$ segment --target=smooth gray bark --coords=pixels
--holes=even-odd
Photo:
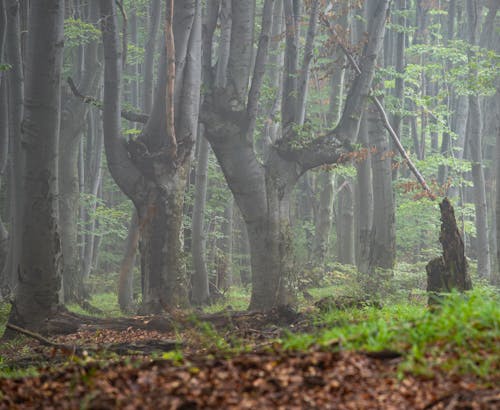
[[[478,257],[477,264],[478,274],[484,278],[489,279],[491,275],[490,256],[490,247],[488,236],[488,228],[486,195],[485,180],[483,167],[482,148],[482,116],[478,94],[473,93],[469,95],[468,140],[470,149],[472,164],[472,177],[474,185],[474,200],[476,216],[477,250]],[[472,46],[478,44],[482,8],[477,0],[467,0],[467,6],[469,42]],[[471,67],[468,74],[473,78],[477,78],[477,69]],[[474,58],[472,49],[469,53],[469,65],[471,65]]]
[[[290,223],[290,195],[299,177],[308,170],[323,164],[338,162],[357,135],[360,118],[373,77],[376,57],[382,44],[388,4],[386,0],[377,1],[377,11],[373,16],[373,23],[361,63],[361,73],[354,81],[346,100],[346,106],[338,126],[326,136],[299,147],[294,144],[296,135],[292,124],[296,122],[296,75],[297,60],[296,45],[296,4],[285,0],[285,15],[294,17],[287,19],[287,37],[282,114],[284,131],[283,135],[269,150],[263,166],[254,153],[253,142],[248,140],[248,128],[253,120],[246,109],[240,105],[245,101],[240,92],[249,81],[247,72],[230,70],[233,82],[235,74],[243,77],[234,83],[242,86],[211,89],[207,91],[202,111],[202,120],[206,127],[207,136],[246,223],[251,250],[252,280],[253,285],[250,309],[268,310],[276,305],[293,301],[289,293],[293,270],[293,258]],[[251,33],[241,33],[241,28],[247,24],[243,13],[239,22],[233,9],[233,27],[238,27],[238,31],[233,31],[234,38],[251,38]],[[250,63],[250,56],[238,49],[237,54],[243,64]],[[254,9],[252,4],[247,4],[248,12]],[[261,30],[270,30],[264,23]],[[265,1],[264,8],[269,7],[269,1]]]
[[[24,89],[24,79],[21,49],[20,5],[18,0],[4,0],[6,9],[6,44],[5,48],[6,62],[12,67],[7,72],[5,79],[8,83],[8,94],[7,98],[8,106],[9,159],[10,225],[10,236],[8,256],[2,274],[3,285],[14,291],[17,284],[17,267],[19,263],[21,253],[23,194],[23,182],[25,155],[21,147],[21,126],[23,117]]]
[[[228,202],[224,210],[224,220],[222,224],[222,236],[219,240],[219,248],[221,252],[217,269],[217,285],[219,289],[227,289],[231,286],[233,281],[232,278],[233,236],[233,214],[234,202],[232,196],[228,201]]]
[[[82,104],[66,85],[62,89],[61,120],[60,129],[59,152],[59,214],[61,230],[61,239],[63,255],[63,285],[65,302],[82,299],[85,295],[83,283],[83,277],[79,271],[78,219],[79,215],[80,185],[78,167],[78,156],[80,149],[80,144],[86,124],[86,119],[89,109],[89,104]],[[85,47],[85,58],[81,70],[75,72],[80,79],[79,90],[86,95],[94,95],[99,84],[101,72],[98,57],[98,42],[94,41]],[[86,22],[92,24],[98,24],[98,6],[97,2],[91,2],[89,16]]]
[[[8,147],[8,120],[7,97],[7,89],[6,82],[2,82],[0,85],[0,189],[7,169]],[[0,212],[0,273],[1,273],[7,259],[9,239],[9,234],[4,224],[2,216]]]
[[[196,305],[201,305],[207,302],[209,297],[209,286],[208,273],[206,265],[205,256],[204,213],[206,204],[207,182],[208,160],[209,147],[208,142],[202,135],[200,139],[196,169],[194,202],[192,218],[192,252],[194,273],[192,279],[192,303]]]
[[[336,213],[337,245],[337,260],[343,264],[355,265],[355,236],[354,213],[354,195],[352,183],[349,179],[343,178],[339,178],[338,181],[339,186],[337,191],[338,193],[338,208]]]
[[[143,101],[142,108],[145,113],[149,114],[151,110],[153,102],[154,65],[154,58],[157,47],[157,35],[161,17],[161,0],[150,0],[149,11],[149,27],[148,34],[145,46],[144,60],[144,64],[143,68],[144,72],[143,85]]]
[[[86,176],[86,192],[92,199],[88,210],[85,214],[83,220],[84,225],[87,232],[84,239],[84,246],[82,258],[82,279],[84,283],[89,279],[93,264],[93,258],[95,235],[93,234],[96,224],[95,218],[91,218],[91,215],[95,214],[98,192],[101,185],[101,181],[102,177],[101,168],[103,145],[103,133],[101,123],[98,119],[95,110],[91,109],[88,114],[87,119],[87,148],[85,158],[85,162],[87,166],[85,174]]]
[[[134,311],[133,276],[137,250],[140,237],[140,230],[137,212],[134,208],[132,215],[126,240],[125,245],[124,255],[121,262],[118,291],[118,301],[120,309],[123,313],[129,313]]]
[[[64,41],[63,37],[64,5],[63,0],[42,0],[30,3],[29,24],[30,29],[27,36],[25,109],[23,117],[23,148],[26,154],[26,171],[24,181],[24,194],[22,247],[18,270],[18,286],[8,321],[29,330],[42,331],[44,326],[44,320],[55,314],[59,306],[59,292],[61,284],[61,245],[59,237],[57,210],[57,154],[60,114],[60,86]]]

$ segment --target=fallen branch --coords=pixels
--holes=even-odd
[[[7,323],[5,327],[14,331],[34,339],[41,343],[43,345],[54,348],[62,350],[66,354],[78,355],[81,349],[76,346],[57,343],[53,342],[39,334],[17,326],[10,323]]]
[[[71,90],[75,97],[79,98],[83,103],[90,104],[102,111],[103,107],[103,102],[93,97],[84,95],[79,91],[71,77],[67,77],[67,82]],[[121,110],[121,116],[129,121],[134,122],[145,124],[149,120],[149,115],[142,113],[138,113],[133,111],[125,110]]]
[[[141,340],[140,342],[130,343],[107,344],[98,348],[63,344],[53,342],[39,334],[9,323],[5,327],[36,340],[42,344],[42,345],[61,350],[65,355],[80,356],[85,356],[85,352],[93,352],[104,351],[113,352],[121,355],[142,353],[143,354],[150,354],[156,351],[172,351],[182,346],[181,342],[174,340]]]

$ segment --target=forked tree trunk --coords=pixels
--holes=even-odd
[[[30,10],[26,68],[27,74],[25,111],[23,121],[23,144],[26,154],[26,171],[24,183],[24,208],[22,244],[21,256],[18,268],[18,287],[9,318],[9,322],[30,330],[38,331],[43,330],[44,320],[55,314],[59,306],[59,292],[61,284],[61,249],[57,213],[57,155],[60,113],[60,81],[62,68],[63,42],[64,2],[60,0],[42,0],[30,3]]]
[[[297,94],[298,23],[297,2],[285,0],[284,5],[287,25],[284,88],[282,104],[282,137],[270,147],[263,165],[256,156],[253,145],[253,130],[255,125],[257,100],[262,82],[272,21],[272,1],[266,0],[263,7],[262,31],[259,42],[254,73],[248,94],[250,50],[239,45],[252,38],[253,22],[248,19],[249,11],[253,9],[253,2],[233,2],[233,27],[228,70],[228,86],[224,88],[208,89],[204,102],[202,120],[206,127],[207,137],[220,164],[226,179],[246,223],[251,250],[252,280],[253,284],[250,309],[267,310],[282,303],[290,303],[289,293],[293,275],[293,254],[291,236],[289,208],[290,194],[299,177],[308,170],[326,164],[340,161],[347,142],[355,139],[359,126],[359,118],[373,78],[375,58],[382,44],[388,4],[387,0],[379,0],[372,17],[371,35],[364,51],[361,73],[355,80],[347,98],[342,118],[335,130],[323,138],[314,140],[304,146],[295,147],[292,141],[297,137],[294,127],[297,122]]]
[[[104,122],[106,153],[109,167],[114,179],[127,196],[131,198],[137,208],[142,231],[140,244],[143,299],[141,313],[153,313],[187,304],[187,292],[182,241],[182,223],[184,192],[186,184],[192,147],[196,137],[200,90],[201,4],[199,0],[188,2],[175,2],[174,18],[171,13],[172,1],[168,2],[165,36],[165,43],[169,50],[169,56],[164,49],[161,56],[157,91],[150,116],[140,136],[135,140],[125,141],[120,131],[120,100],[121,66],[115,4],[112,0],[101,0],[101,9],[104,24],[102,28],[106,63],[105,68]],[[177,85],[174,91],[173,82],[174,78]],[[175,38],[175,51],[172,43]]]

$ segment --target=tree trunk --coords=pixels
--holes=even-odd
[[[0,191],[5,173],[6,175],[9,142],[8,133],[8,116],[7,93],[6,82],[1,82],[0,85]],[[7,258],[9,239],[8,232],[3,221],[2,215],[0,212],[0,273],[2,272]],[[3,285],[0,279],[0,286]],[[0,300],[2,295],[0,294]]]
[[[123,313],[131,313],[134,309],[133,284],[133,274],[140,236],[140,230],[137,213],[134,209],[131,219],[128,233],[126,241],[124,255],[120,267],[120,271],[118,293],[118,301],[120,309]]]
[[[345,108],[338,126],[327,136],[300,147],[294,146],[292,141],[297,137],[294,125],[297,121],[297,65],[298,25],[297,2],[284,0],[287,29],[284,86],[282,108],[283,136],[269,150],[262,166],[256,155],[253,146],[252,126],[255,122],[255,108],[262,78],[262,65],[265,65],[268,42],[259,40],[259,49],[247,103],[247,88],[249,81],[248,67],[252,56],[247,48],[237,46],[252,37],[253,27],[248,21],[248,10],[244,13],[244,6],[253,10],[252,4],[237,2],[239,8],[233,11],[232,37],[228,71],[228,87],[212,89],[209,84],[203,107],[202,120],[206,127],[206,134],[240,210],[246,222],[251,250],[252,280],[253,285],[250,308],[264,310],[283,303],[290,303],[289,293],[293,279],[293,258],[290,227],[290,194],[298,179],[307,170],[328,163],[339,162],[343,149],[342,141],[353,141],[359,129],[359,119],[373,76],[375,58],[382,45],[388,1],[379,0],[372,16],[369,40],[365,48],[361,66],[361,73],[355,80],[347,98]],[[265,0],[264,6],[261,40],[269,35],[272,22],[272,1]]]
[[[209,281],[205,258],[205,244],[204,217],[206,201],[208,160],[208,141],[200,134],[200,140],[196,170],[196,179],[195,186],[194,203],[192,219],[192,252],[194,273],[192,277],[192,295],[191,300],[194,305],[201,305],[207,302],[209,298]]]
[[[59,292],[61,284],[61,246],[59,235],[57,212],[57,154],[60,113],[60,83],[63,53],[63,38],[64,4],[63,0],[44,0],[31,3],[30,8],[26,69],[28,73],[26,87],[26,102],[23,120],[23,144],[26,154],[26,171],[24,183],[24,213],[21,257],[18,268],[18,277],[19,283],[9,318],[9,322],[30,330],[39,331],[43,329],[44,321],[55,313],[59,305]]]
[[[95,218],[90,219],[96,210],[98,194],[102,178],[101,168],[103,144],[103,132],[96,119],[95,111],[91,109],[88,115],[86,164],[87,168],[86,176],[87,182],[87,192],[90,196],[91,200],[89,207],[84,216],[83,222],[87,232],[85,236],[82,263],[82,279],[84,283],[88,281],[93,265],[93,257],[95,236],[94,233],[96,222]]]
[[[471,154],[472,166],[472,175],[474,186],[474,200],[476,215],[476,224],[478,260],[478,274],[484,278],[489,279],[491,275],[490,256],[490,246],[488,236],[487,210],[485,180],[483,168],[482,149],[482,132],[480,103],[478,94],[469,94],[468,140]],[[467,8],[469,31],[469,43],[475,46],[478,42],[478,33],[482,9],[476,0],[467,0]],[[474,60],[473,51],[469,51],[469,66],[472,66]],[[470,68],[470,77],[477,78],[477,69]]]
[[[313,258],[314,266],[324,266],[328,252],[330,233],[332,225],[332,214],[334,194],[333,178],[331,172],[325,171],[320,174],[318,186],[321,190],[318,210],[316,218],[315,234],[313,250]]]
[[[356,208],[357,230],[357,256],[356,260],[358,270],[365,274],[369,272],[371,241],[373,224],[374,200],[372,177],[372,156],[370,152],[370,148],[368,130],[368,112],[366,109],[362,116],[360,128],[358,135],[358,142],[366,151],[366,157],[357,164],[357,183]]]
[[[6,62],[12,67],[8,71],[5,79],[8,83],[8,105],[9,159],[10,226],[10,237],[8,255],[2,274],[2,284],[13,292],[17,284],[17,268],[21,255],[22,236],[23,190],[25,154],[21,147],[21,127],[24,109],[23,104],[24,82],[23,68],[21,54],[20,3],[16,0],[5,0],[6,12]]]
[[[150,313],[185,305],[187,301],[187,293],[182,241],[182,224],[184,191],[186,184],[192,147],[196,138],[200,91],[201,17],[201,1],[176,2],[175,18],[167,11],[165,43],[170,54],[163,50],[160,62],[158,86],[150,117],[140,136],[135,140],[125,141],[120,131],[120,97],[121,69],[116,17],[116,4],[112,1],[102,0],[104,50],[106,62],[105,71],[104,122],[105,142],[108,165],[115,181],[136,206],[142,231],[140,244],[143,299],[142,313]],[[175,39],[175,59],[173,55],[172,37]],[[173,89],[172,82],[174,78],[178,86]],[[175,74],[172,66],[175,60]]]
[[[161,0],[150,0],[149,13],[149,28],[148,35],[145,46],[144,61],[143,100],[142,108],[144,112],[150,114],[153,102],[154,65],[154,59],[157,42],[157,34],[161,16]]]
[[[185,268],[183,257],[182,228],[184,192],[188,167],[184,166],[169,178],[168,184],[162,187],[151,185],[147,194],[148,202],[139,206],[138,212],[142,232],[140,241],[141,259],[141,268],[143,280],[143,297],[141,309],[141,313],[158,313],[166,309],[185,307],[187,303],[187,288]]]
[[[369,137],[370,143],[375,149],[372,158],[373,188],[373,205],[374,209],[373,224],[371,235],[370,258],[370,266],[369,270],[372,274],[376,268],[389,269],[394,268],[395,258],[395,209],[392,185],[392,181],[391,158],[388,138],[386,132],[378,115],[371,108],[367,113],[368,117]]]
[[[232,284],[232,262],[233,244],[232,246],[233,238],[233,213],[234,201],[232,196],[228,201],[224,211],[224,221],[222,225],[222,232],[223,236],[219,239],[221,254],[220,263],[217,270],[218,276],[217,285],[219,289],[228,289]]]
[[[338,206],[336,223],[337,231],[337,244],[338,260],[340,263],[354,265],[355,263],[355,253],[354,200],[354,195],[351,181],[346,178],[339,178],[338,183]]]

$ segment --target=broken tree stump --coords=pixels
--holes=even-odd
[[[427,277],[427,290],[429,293],[428,305],[439,303],[439,299],[438,294],[444,292],[450,292],[455,289],[461,292],[472,289],[472,284],[468,270],[468,264],[465,255],[464,244],[457,226],[453,207],[447,197],[440,203],[441,219],[441,230],[439,240],[443,249],[443,255],[432,260],[426,265]]]

